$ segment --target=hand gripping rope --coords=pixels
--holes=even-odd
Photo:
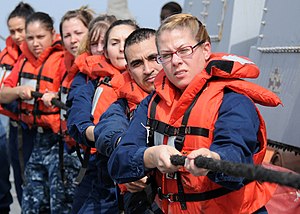
[[[195,157],[195,165],[199,168],[204,168],[212,171],[216,173],[222,173],[226,174],[230,176],[239,177],[243,177],[251,181],[255,180],[263,182],[277,183],[278,184],[295,188],[300,190],[300,174],[289,172],[281,172],[265,168],[259,165],[246,164],[227,162],[229,161],[218,160],[201,156]],[[186,156],[175,155],[170,158],[172,165],[181,165],[183,166],[185,162]]]
[[[62,102],[56,98],[53,98],[51,101],[52,104],[57,107],[64,110],[68,110],[68,107]],[[43,95],[43,93],[32,91],[31,93],[32,97],[37,98],[41,98]]]

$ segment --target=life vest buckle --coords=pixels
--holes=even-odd
[[[185,139],[185,136],[183,135],[177,135],[174,141],[175,147],[178,151],[181,151],[183,147]]]
[[[159,199],[161,200],[165,199],[169,201],[170,203],[175,202],[173,199],[174,193],[163,194],[160,186],[158,189],[157,187],[157,191]]]
[[[177,177],[177,173],[166,173],[166,178],[169,179],[175,179],[176,181]]]

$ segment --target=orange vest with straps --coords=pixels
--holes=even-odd
[[[19,56],[19,48],[13,41],[11,37],[8,37],[6,40],[6,46],[4,50],[0,53],[0,81],[1,81],[0,85],[1,89],[3,86],[3,82],[7,76],[11,73],[11,71],[13,68],[15,63],[16,63]],[[18,116],[17,114],[6,109],[1,106],[0,107],[0,113],[5,115],[11,118],[11,119],[18,120]]]
[[[218,116],[219,109],[222,103],[225,88],[244,95],[250,98],[253,102],[268,106],[275,106],[281,103],[278,97],[271,92],[253,83],[247,82],[238,78],[256,78],[259,74],[259,70],[252,62],[247,59],[231,55],[221,54],[216,54],[211,56],[206,67],[201,73],[197,74],[189,85],[182,94],[169,82],[163,72],[160,72],[156,80],[156,93],[153,97],[149,105],[148,124],[154,133],[154,145],[166,144],[174,146],[184,155],[199,148],[209,148],[213,141],[214,126]],[[168,199],[168,197],[158,202],[165,213],[252,213],[265,205],[276,188],[276,185],[266,183],[252,182],[248,183],[241,189],[234,191],[228,191],[215,183],[205,176],[194,176],[189,173],[182,167],[177,174],[177,179],[170,179],[158,172],[156,180],[162,195],[169,196],[175,194],[179,195],[178,190],[179,186],[183,187],[184,194],[201,194],[204,198],[193,201],[186,200],[187,209],[183,211],[181,202],[171,202],[173,197]],[[253,158],[254,164],[261,164],[265,154],[267,141],[265,124],[257,108],[256,107],[260,123],[257,139],[260,143],[260,148]],[[209,191],[225,190],[223,194],[208,198]]]
[[[139,104],[148,94],[148,93],[141,89],[131,77],[129,73],[127,72],[122,73],[123,77],[124,85],[117,90],[118,99],[119,98],[124,98],[127,100],[129,109],[130,112],[134,111]]]
[[[62,76],[65,71],[61,65],[63,62],[63,52],[62,48],[61,41],[57,39],[52,46],[48,48],[40,55],[38,59],[35,58],[28,49],[27,45],[24,42],[24,46],[21,47],[23,53],[20,58],[19,73],[19,85],[28,85],[33,87],[37,92],[44,93],[48,90],[52,92],[58,92],[60,87],[61,81]],[[59,133],[60,127],[60,116],[58,107],[53,107],[55,108],[45,106],[43,102],[40,98],[34,98],[30,100],[21,100],[20,104],[20,108],[21,120],[23,121],[31,127],[40,126],[44,128],[51,128],[54,133]]]
[[[75,62],[74,56],[67,51],[65,49],[64,54],[64,63],[66,71],[64,76],[63,77],[60,89],[59,91],[60,95],[60,101],[65,104],[66,104],[68,95],[74,78],[78,72],[80,70]],[[68,146],[72,147],[76,145],[76,143],[74,139],[68,134],[67,125],[67,111],[63,109],[60,109],[61,128],[60,132],[63,139]]]
[[[80,72],[86,74],[88,78],[87,79],[86,81],[97,78],[96,74],[98,73],[92,69],[97,69],[97,65],[100,61],[104,60],[104,56],[95,55],[95,56],[89,54],[89,53],[86,52],[80,55],[74,60],[73,65],[69,65],[71,63],[64,63],[68,65],[67,68],[68,72],[67,73],[63,79],[62,85],[60,91],[61,102],[66,103],[68,94],[70,90],[71,86],[72,83],[77,73]],[[76,145],[76,143],[67,133],[67,125],[66,116],[67,112],[65,110],[61,109],[61,132],[64,137],[64,141],[70,146],[72,146]],[[91,152],[92,154],[96,152],[95,148],[91,148]],[[69,58],[70,58],[69,53],[65,53],[65,58]],[[80,145],[83,147],[85,146]]]
[[[93,63],[92,74],[93,75],[98,77],[98,84],[95,91],[92,103],[92,109],[91,114],[93,115],[94,119],[94,124],[98,123],[101,116],[113,102],[117,100],[117,96],[116,91],[124,82],[120,71],[114,67],[109,63],[107,61],[104,56],[100,55],[99,57],[101,57],[98,63]]]

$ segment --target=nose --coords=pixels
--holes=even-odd
[[[103,50],[103,44],[101,41],[99,44],[98,42],[97,51],[97,52],[101,53]]]
[[[22,34],[18,32],[17,33],[16,31],[14,36],[16,40],[20,40],[18,39],[20,38]]]
[[[144,66],[143,73],[147,75],[147,74],[151,74],[153,70],[153,68],[150,63],[146,60],[145,59]]]
[[[38,46],[38,40],[37,39],[33,39],[33,44],[34,46]]]
[[[77,41],[77,37],[73,35],[71,37],[71,43],[76,43]]]
[[[173,64],[177,64],[182,61],[181,57],[178,56],[176,52],[174,53],[173,54],[171,60],[171,61]]]
[[[125,42],[123,41],[120,42],[120,48],[119,46],[120,52],[124,52],[124,46]]]

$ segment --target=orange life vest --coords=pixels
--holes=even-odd
[[[10,36],[6,39],[6,46],[4,50],[0,53],[0,85],[1,89],[3,86],[3,82],[7,76],[11,73],[11,71],[13,68],[15,63],[16,63],[19,56],[19,47],[15,44]],[[0,113],[5,115],[15,120],[19,119],[17,114],[6,109],[1,106],[0,107]]]
[[[25,42],[21,47],[23,53],[20,57],[19,66],[20,69],[19,74],[19,85],[29,85],[33,87],[37,92],[44,93],[46,92],[46,90],[53,92],[58,92],[60,87],[62,75],[66,70],[62,70],[63,56],[63,51],[61,43],[58,36],[57,38],[51,47],[48,48],[36,59],[29,50]],[[21,120],[23,121],[31,127],[40,126],[44,128],[51,128],[54,133],[59,133],[60,127],[60,116],[58,107],[53,107],[55,108],[45,106],[43,102],[39,98],[35,98],[30,100],[21,100],[20,104],[20,108]]]
[[[238,78],[256,78],[259,74],[259,68],[247,59],[232,55],[220,54],[216,54],[211,56],[205,69],[195,76],[195,77],[182,94],[168,80],[162,70],[157,77],[155,83],[156,89],[156,93],[150,102],[148,116],[148,124],[154,132],[154,141],[155,145],[167,144],[175,146],[184,156],[194,150],[201,148],[209,148],[212,143],[215,123],[218,117],[219,108],[222,103],[225,88],[244,95],[250,98],[253,102],[268,106],[275,106],[281,103],[278,97],[271,92],[253,83]],[[260,183],[255,181],[247,184],[239,190],[234,191],[230,191],[215,197],[193,201],[186,201],[187,209],[183,210],[181,202],[170,202],[173,198],[166,198],[158,202],[165,213],[252,213],[265,205],[276,188],[276,185],[265,183]],[[182,185],[184,194],[196,194],[203,193],[202,196],[206,193],[223,188],[204,176],[193,176],[182,167],[177,174],[177,179],[168,178],[165,174],[157,173],[157,183],[161,190],[161,194],[167,196],[178,194],[178,187]],[[256,165],[262,163],[266,148],[267,141],[265,124],[257,108],[256,108],[260,122],[257,138],[260,143],[260,150],[254,155],[253,160]]]
[[[127,72],[122,73],[123,77],[124,85],[118,90],[117,91],[118,98],[125,98],[127,101],[130,113],[131,112],[133,112],[139,104],[148,94],[148,93],[141,89],[131,77],[129,73]]]
[[[86,52],[78,56],[75,60],[73,58],[73,64],[68,63],[66,62],[72,61],[70,54],[66,51],[65,56],[65,63],[68,71],[66,75],[63,79],[63,80],[60,91],[60,97],[62,102],[66,104],[68,94],[70,90],[71,86],[72,83],[77,73],[80,72],[86,74],[88,78],[87,78],[86,82],[90,79],[95,79],[97,76],[93,73],[92,75],[93,69],[96,69],[95,64],[99,63],[103,58],[105,56],[93,56]],[[76,143],[71,136],[68,135],[67,129],[67,125],[66,116],[67,112],[65,110],[61,109],[61,132],[63,137],[64,135],[64,140],[68,145],[72,147],[72,146],[76,145]],[[92,154],[96,152],[96,148],[91,148],[91,152]],[[81,147],[85,148],[82,144]],[[66,59],[67,57],[69,60]]]
[[[101,116],[113,102],[117,100],[117,96],[116,91],[124,82],[120,71],[114,67],[109,63],[107,61],[104,56],[100,55],[99,58],[100,56],[98,63],[94,63],[93,66],[92,70],[92,74],[98,77],[98,85],[95,91],[93,99],[92,106],[91,114],[93,115],[94,119],[94,124],[98,123]]]
[[[74,78],[78,72],[79,68],[78,67],[74,62],[75,61],[74,56],[67,51],[65,49],[64,54],[64,63],[66,71],[65,75],[63,76],[61,86],[59,91],[60,95],[60,101],[65,104],[66,104],[67,100],[67,97],[69,93],[72,82]],[[67,114],[66,110],[62,109],[60,109],[61,129],[60,128],[61,137],[62,135],[64,141],[70,148],[76,145],[76,143],[74,139],[68,134],[67,127],[67,117],[66,119]]]

